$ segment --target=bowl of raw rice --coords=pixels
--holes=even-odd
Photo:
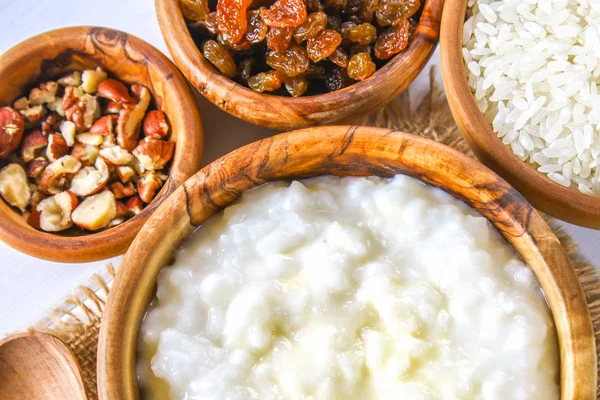
[[[600,115],[600,95],[597,82],[600,72],[600,3],[583,0],[556,1],[488,0],[458,0],[446,3],[441,28],[441,61],[445,87],[452,112],[461,131],[480,160],[511,183],[537,208],[553,216],[578,225],[600,229]]]

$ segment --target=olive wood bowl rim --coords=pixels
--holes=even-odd
[[[167,199],[145,225],[125,256],[108,297],[99,337],[98,366],[99,395],[101,400],[137,399],[139,394],[135,370],[139,327],[147,306],[154,293],[156,278],[161,268],[171,261],[176,250],[205,220],[236,200],[245,191],[270,181],[308,178],[321,175],[352,176],[377,175],[387,177],[403,173],[440,188],[477,210],[497,228],[535,272],[544,291],[554,318],[559,344],[561,372],[561,400],[593,400],[596,392],[596,358],[594,333],[584,294],[564,248],[541,216],[515,189],[489,169],[463,154],[442,144],[414,135],[381,128],[346,126],[328,126],[285,133],[247,145],[209,164],[189,179]]]
[[[198,91],[211,102],[230,114],[251,123],[280,130],[289,130],[346,120],[386,104],[403,91],[425,66],[436,47],[438,42],[443,8],[445,0],[423,0],[424,11],[408,46],[402,53],[396,55],[366,80],[360,81],[338,91],[312,96],[289,97],[257,92],[240,84],[222,75],[205,59],[193,40],[185,23],[178,0],[155,0],[156,13],[163,37],[172,57],[185,76]],[[348,106],[356,103],[356,98],[366,98],[371,100],[360,109],[348,111]],[[391,85],[397,85],[393,96],[381,97],[382,89]],[[263,104],[275,103],[274,109],[267,109]],[[407,80],[402,78],[403,73],[411,77]]]
[[[478,158],[505,179],[525,196],[536,208],[564,221],[590,228],[600,229],[600,198],[580,192],[576,189],[565,187],[555,182],[516,156],[497,136],[479,109],[469,86],[462,55],[462,45],[463,23],[467,8],[467,0],[456,0],[446,2],[443,15],[440,40],[441,64],[445,89],[452,113],[463,135]]]
[[[110,258],[124,253],[140,229],[155,209],[186,179],[200,169],[203,139],[201,121],[194,97],[186,81],[174,64],[156,48],[138,37],[116,29],[93,26],[73,26],[48,31],[27,39],[12,47],[3,54],[0,61],[0,75],[10,72],[11,65],[17,65],[33,55],[43,53],[48,46],[61,52],[53,61],[63,55],[80,52],[111,73],[111,63],[135,62],[130,60],[116,59],[104,64],[108,58],[101,55],[103,49],[98,47],[102,37],[116,40],[125,57],[140,56],[145,68],[158,73],[150,82],[158,82],[156,76],[161,76],[165,84],[161,93],[173,92],[171,97],[179,107],[169,107],[170,111],[177,109],[181,111],[167,113],[172,126],[175,121],[180,128],[176,134],[173,130],[169,135],[176,135],[177,143],[169,171],[169,178],[154,199],[144,207],[141,213],[115,227],[101,231],[72,236],[67,236],[41,231],[19,221],[25,218],[0,198],[0,239],[8,245],[21,252],[37,258],[50,261],[74,263],[87,262]],[[34,76],[29,80],[29,84],[36,82],[40,76]],[[153,96],[153,103],[157,100],[155,94],[149,86]],[[19,88],[16,96],[20,95],[23,89]]]

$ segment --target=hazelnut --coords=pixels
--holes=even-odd
[[[110,188],[114,195],[116,199],[121,199],[133,196],[138,193],[136,189],[130,181],[126,186],[119,182],[115,182],[110,185]]]
[[[161,111],[158,110],[154,110],[147,113],[144,121],[143,128],[144,135],[148,137],[153,137],[158,139],[162,139],[166,137],[169,130],[169,126],[167,122],[165,114]]]
[[[147,137],[140,141],[136,148],[133,150],[133,154],[137,157],[144,167],[145,170],[159,170],[164,168],[173,155],[175,144],[172,142],[161,140],[149,137]]]
[[[155,196],[162,185],[162,182],[158,174],[154,171],[149,171],[142,175],[139,180],[137,187],[139,196],[144,203],[150,203]]]
[[[81,168],[81,163],[74,157],[70,155],[66,155],[49,164],[45,169],[40,180],[39,189],[40,190],[48,194],[55,194],[61,191],[62,185],[66,183],[65,180],[78,172]]]
[[[45,114],[45,108],[41,105],[36,105],[38,106],[33,106],[20,111],[21,115],[31,124],[36,124],[40,122],[43,118]]]
[[[96,146],[83,144],[84,143],[76,143],[72,149],[71,155],[76,158],[81,162],[83,166],[89,166],[94,164],[99,154],[99,150]]]
[[[72,216],[73,210],[77,207],[78,201],[77,197],[69,191],[64,191],[40,201],[32,210],[31,214],[28,221],[30,225],[47,232],[55,232],[62,231],[69,228],[73,225]]]
[[[56,101],[56,94],[58,87],[58,83],[54,82],[44,82],[37,88],[32,89],[29,95],[29,104],[34,106],[41,105],[51,102]]]
[[[108,167],[102,158],[98,157],[95,162],[94,167],[90,166],[85,167],[78,171],[76,175],[73,178],[71,182],[70,190],[78,196],[84,197],[98,192],[105,187],[110,177],[110,172]]]
[[[93,94],[97,92],[98,87],[99,83],[107,78],[107,74],[99,67],[94,70],[85,70],[81,75],[82,82],[81,87],[86,93]]]
[[[36,129],[25,133],[23,138],[20,149],[20,156],[24,162],[28,162],[32,160],[37,157],[43,148],[48,145],[48,139],[40,130]]]
[[[62,135],[55,133],[51,133],[53,134],[48,135],[48,143],[46,151],[46,156],[49,161],[53,162],[67,154],[68,154],[70,149]]]
[[[113,134],[117,123],[118,117],[117,115],[106,115],[95,122],[90,129],[89,132],[93,134],[102,135],[109,135]]]
[[[78,71],[74,71],[64,76],[57,81],[60,85],[65,87],[70,86],[80,86],[81,84],[81,80],[82,74]]]
[[[144,204],[142,200],[139,196],[133,196],[127,200],[126,205],[127,209],[129,210],[135,215],[140,214],[144,207]]]
[[[131,97],[127,88],[122,82],[109,78],[104,80],[98,85],[97,90],[97,95],[101,97],[106,98],[116,103],[123,104],[134,104],[135,100]]]
[[[19,164],[12,163],[0,170],[0,194],[9,205],[19,208],[23,213],[30,201],[32,192],[25,171]]]
[[[37,179],[42,173],[48,164],[48,162],[44,157],[39,157],[32,160],[28,163],[26,173],[29,178]]]
[[[123,105],[119,103],[112,101],[108,101],[105,107],[104,112],[108,114],[119,114],[122,108],[123,110]]]
[[[132,109],[124,108],[120,111],[117,126],[117,143],[123,148],[129,151],[134,149],[138,141],[141,124],[151,99],[151,95],[147,88],[139,85],[133,85],[132,90],[134,93],[139,94],[139,100]]]
[[[15,151],[20,145],[23,135],[25,123],[19,112],[10,107],[0,108],[0,159],[6,158],[11,153]]]
[[[114,146],[101,149],[99,152],[100,157],[104,158],[107,163],[111,165],[121,166],[125,166],[129,164],[133,159],[133,155],[119,146]]]
[[[69,147],[73,147],[75,143],[76,129],[76,127],[74,123],[70,121],[62,121],[60,124],[60,131],[66,143]]]
[[[104,228],[115,218],[117,211],[116,201],[114,195],[109,191],[105,191],[86,198],[73,212],[72,217],[74,223],[81,228],[93,231]]]

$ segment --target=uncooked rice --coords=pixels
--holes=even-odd
[[[479,107],[497,135],[518,157],[563,186],[577,188],[583,193],[600,195],[600,95],[598,89],[598,78],[600,74],[600,0],[469,0],[468,18],[464,24],[463,43],[463,57],[467,70],[469,83]]]

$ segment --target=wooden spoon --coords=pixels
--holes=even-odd
[[[35,332],[31,332],[9,336],[0,342],[0,399],[21,400],[87,400],[81,372],[72,352],[68,349],[64,343],[52,335]]]

